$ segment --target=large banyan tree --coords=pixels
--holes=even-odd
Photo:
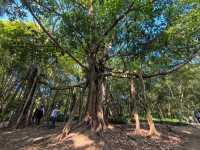
[[[95,131],[100,131],[106,127],[102,105],[105,98],[106,89],[105,85],[107,77],[113,76],[117,77],[130,78],[132,97],[134,100],[135,94],[134,79],[138,78],[141,82],[144,100],[146,99],[145,92],[145,84],[144,79],[167,74],[177,70],[182,66],[192,60],[198,52],[199,48],[200,12],[199,2],[194,0],[187,1],[185,0],[22,0],[20,1],[11,1],[7,4],[7,8],[5,11],[9,17],[14,18],[19,17],[23,19],[25,17],[35,20],[42,30],[49,38],[57,49],[63,55],[68,55],[77,65],[85,75],[85,85],[88,90],[87,105],[84,121]],[[148,120],[151,125],[152,120],[149,108],[147,108],[149,118]],[[139,118],[135,114],[135,119]]]

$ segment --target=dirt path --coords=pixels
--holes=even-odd
[[[56,128],[58,129],[52,130],[51,130],[45,127],[29,127],[31,128],[13,130],[3,129],[0,130],[0,150],[16,150],[41,140],[43,139],[46,140],[52,136],[57,134],[61,129],[61,127]]]
[[[134,129],[130,126],[124,125],[120,125],[110,126],[108,130],[103,133],[103,138],[98,137],[87,130],[82,131],[80,130],[75,132],[71,134],[62,142],[58,144],[57,137],[61,131],[63,125],[59,125],[55,130],[51,130],[44,127],[36,128],[29,128],[18,130],[0,130],[0,150],[47,150],[51,149],[56,150],[200,150],[200,129],[186,126],[184,127],[178,127],[162,125],[158,125],[157,127],[163,136],[160,137],[146,138],[147,130],[142,130],[142,135],[140,136],[135,135]]]
[[[176,126],[175,130],[178,131],[176,132],[182,134],[183,136],[183,142],[184,140],[183,144],[181,144],[182,149],[185,150],[200,150],[200,128],[198,127],[179,127],[177,128]]]

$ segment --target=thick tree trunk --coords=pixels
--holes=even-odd
[[[106,84],[106,79],[104,78],[102,78],[101,82],[100,80],[99,95],[99,101],[97,98],[97,115],[99,122],[100,120],[100,125],[98,126],[97,131],[103,130],[107,128],[107,123],[106,125],[105,120],[104,115],[105,117],[103,106],[103,102],[105,102],[106,98],[106,86],[105,88]]]
[[[130,95],[131,101],[133,104],[133,109],[131,110],[132,112],[132,117],[135,117],[133,118],[135,121],[135,132],[138,134],[140,134],[140,123],[137,107],[136,96],[136,92],[134,80],[135,79],[131,78],[130,83]]]
[[[104,116],[102,102],[104,101],[105,97],[105,85],[103,80],[105,79],[101,78],[98,78],[96,74],[93,72],[92,71],[89,81],[89,90],[88,97],[87,101],[88,101],[87,109],[86,113],[85,120],[86,121],[89,128],[91,128],[92,131],[99,132],[105,129],[106,127],[105,121],[104,120]]]

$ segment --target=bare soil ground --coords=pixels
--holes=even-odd
[[[200,128],[196,127],[188,126],[179,126],[161,125],[157,125],[157,129],[162,135],[159,137],[154,137],[150,138],[146,137],[147,133],[146,125],[143,123],[143,129],[140,136],[136,135],[132,126],[128,125],[112,125],[100,136],[95,135],[90,132],[82,128],[68,135],[62,142],[58,142],[58,136],[61,132],[63,124],[59,124],[56,129],[52,130],[45,127],[32,127],[24,129],[13,130],[9,129],[0,130],[0,150],[200,150]]]

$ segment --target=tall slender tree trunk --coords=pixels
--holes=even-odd
[[[169,101],[168,106],[168,118],[171,118],[171,103]]]
[[[184,115],[184,104],[183,106],[184,102],[183,104],[184,93],[183,92],[182,85],[180,85],[180,99],[179,97],[180,101],[180,121],[184,121],[183,117]]]
[[[13,113],[10,118],[9,122],[8,127],[13,127],[16,122],[17,118],[19,115],[20,111],[22,108],[21,107],[23,106],[21,106],[17,107],[17,108]],[[25,90],[24,89],[25,87],[22,83],[20,90],[16,96],[16,98],[18,102],[21,102],[21,100],[24,94]]]
[[[158,135],[159,137],[160,133],[156,130],[152,115],[151,114],[150,108],[149,105],[150,105],[148,100],[147,102],[146,94],[145,83],[143,78],[143,74],[141,71],[139,74],[139,78],[141,82],[142,92],[144,102],[148,105],[145,106],[147,107],[146,109],[147,117],[146,115],[147,119],[147,120],[149,127],[149,131],[148,136]]]
[[[152,114],[151,116],[151,112],[149,109],[147,112],[147,120],[149,127],[149,131],[148,136],[152,136],[155,135],[159,136],[160,134],[156,129],[153,119]]]
[[[86,90],[86,87],[85,87],[81,89],[80,100],[79,114],[79,121],[81,122],[83,118],[84,110],[85,107],[84,102],[85,99],[84,94]]]
[[[2,110],[2,114],[3,114],[8,111],[8,108],[11,103],[15,100],[17,95],[20,90],[20,87],[17,87],[12,95],[9,96],[9,100],[4,104],[4,106]],[[10,98],[10,96],[11,96],[11,97]]]
[[[28,91],[26,96],[25,94],[24,100],[25,98],[25,103],[21,112],[18,118],[16,123],[15,128],[24,127],[26,124],[23,122],[28,119],[27,118],[28,116],[27,115],[31,105],[32,101],[35,91],[36,87],[39,74],[39,71],[37,67],[38,66],[32,65],[31,64],[28,76],[28,87],[27,85]]]
[[[133,107],[131,111],[132,111],[132,117],[135,117],[133,118],[135,121],[135,132],[138,134],[140,134],[140,124],[138,112],[137,107],[136,96],[136,92],[134,80],[132,77],[130,80],[130,95],[131,101],[133,105]]]
[[[12,73],[11,75],[7,75],[5,79],[6,80],[1,83],[0,94],[0,101],[1,103],[0,108],[0,112],[2,112],[4,108],[4,103],[5,105],[6,100],[9,96],[7,92],[9,92],[9,95],[12,90],[8,90],[8,89],[10,86],[13,80],[14,76]]]
[[[62,134],[60,139],[62,139],[68,134],[69,134],[70,131],[73,125],[74,115],[73,115],[76,109],[75,106],[76,108],[75,104],[76,105],[77,98],[75,94],[76,93],[72,93],[72,97],[70,106],[69,111],[69,115],[68,120],[63,129]]]
[[[69,116],[68,115],[70,103],[70,93],[68,89],[67,94],[66,100],[64,106],[65,104],[64,115],[64,122],[66,122],[68,120]]]
[[[45,116],[46,120],[48,120],[50,115],[52,111],[55,106],[57,97],[59,95],[59,91],[56,90],[53,97],[52,101],[50,101],[50,104],[48,106],[48,111],[47,109],[46,118]]]
[[[33,96],[32,100],[30,105],[30,108],[28,109],[28,112],[26,117],[26,126],[28,126],[32,124],[33,110],[34,110],[35,100],[36,100],[37,92],[35,93],[35,96]],[[37,86],[37,85],[36,85]],[[36,88],[37,88],[37,87]]]

